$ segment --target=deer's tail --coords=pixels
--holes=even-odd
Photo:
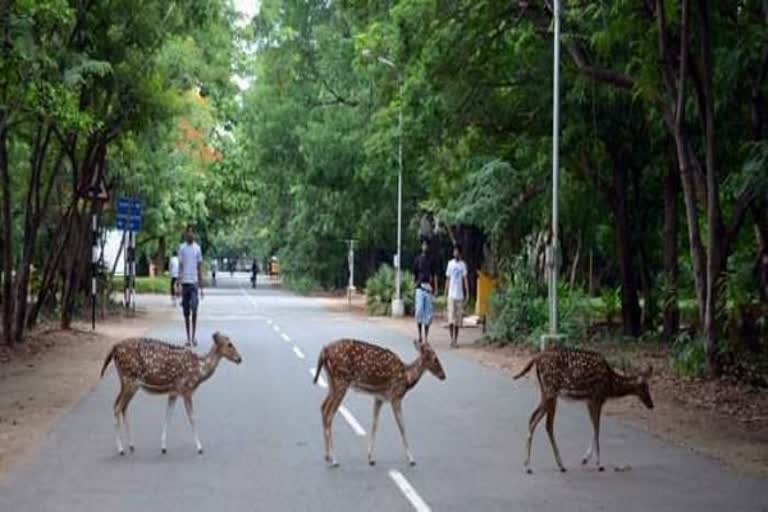
[[[538,355],[537,357],[533,357],[519,373],[514,376],[515,380],[520,378],[526,375],[532,368],[536,363],[538,359]]]
[[[316,371],[313,382],[316,384],[319,378],[323,367],[326,363],[326,350],[324,347],[319,354]]]
[[[100,377],[104,377],[103,376],[107,368],[112,361],[114,356],[115,351],[115,347],[114,345],[106,357],[101,370]]]

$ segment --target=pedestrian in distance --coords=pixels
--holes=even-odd
[[[433,299],[436,288],[436,283],[433,259],[429,251],[429,243],[425,238],[421,243],[422,251],[415,260],[413,270],[415,282],[415,317],[417,324],[419,343],[428,343],[429,331],[433,314]]]
[[[179,279],[181,283],[182,307],[184,316],[187,339],[186,346],[197,346],[196,336],[197,314],[199,299],[203,297],[202,268],[203,258],[201,248],[195,241],[195,236],[192,226],[187,226],[185,233],[185,242],[181,244],[178,252],[179,256]]]
[[[169,265],[170,287],[171,300],[174,307],[177,305],[177,284],[179,273],[179,259],[177,253],[173,253],[170,258]]]
[[[212,259],[210,268],[211,274],[211,283],[214,288],[216,285],[216,278],[217,266],[217,261],[216,259]]]
[[[257,283],[257,278],[259,270],[259,265],[258,267],[257,259],[254,258],[252,262],[251,271],[252,274],[251,279],[252,287],[256,289]]]
[[[457,347],[459,330],[462,324],[464,306],[467,298],[469,289],[468,285],[467,270],[466,264],[463,260],[461,246],[455,243],[453,251],[454,258],[448,262],[446,273],[447,280],[446,285],[447,312],[451,342],[451,347]]]

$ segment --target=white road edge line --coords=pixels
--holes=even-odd
[[[300,359],[304,359],[305,357],[304,353],[296,346],[293,347],[293,351]]]
[[[423,500],[402,474],[396,470],[390,470],[389,473],[390,478],[392,479],[412,505],[417,512],[431,512],[430,508]]]
[[[347,408],[343,404],[339,408],[340,412],[344,418],[353,430],[355,434],[362,437],[366,435],[366,432],[356,419]]]
[[[326,382],[322,375],[320,375],[318,379],[318,385],[323,388],[327,388],[328,387]],[[310,368],[309,371],[310,375],[314,378],[315,373],[315,369]]]
[[[282,332],[281,336],[284,341],[290,343],[291,341],[290,337],[287,334],[283,333]]]

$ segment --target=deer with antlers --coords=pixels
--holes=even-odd
[[[393,352],[385,348],[358,340],[342,339],[327,345],[320,351],[314,382],[317,383],[321,370],[325,368],[328,379],[329,392],[321,407],[325,450],[325,459],[335,467],[339,465],[333,453],[332,426],[333,417],[341,404],[348,388],[373,396],[373,419],[368,454],[369,465],[376,465],[373,453],[380,409],[384,402],[390,402],[395,419],[398,426],[409,464],[414,465],[415,461],[408,446],[402,415],[401,403],[406,393],[418,383],[424,372],[428,371],[441,380],[445,379],[445,373],[436,354],[428,343],[413,342],[419,355],[412,363],[406,364]]]
[[[183,397],[188,418],[192,429],[198,454],[203,454],[203,448],[198,436],[194,420],[192,396],[200,384],[212,376],[222,358],[240,364],[242,358],[228,337],[217,332],[213,336],[213,344],[207,355],[201,356],[187,348],[148,338],[129,338],[114,345],[105,359],[101,372],[102,377],[110,363],[114,360],[121,386],[114,404],[114,408],[117,450],[121,456],[125,454],[120,434],[121,423],[125,425],[130,452],[135,451],[126,414],[128,405],[136,393],[140,388],[152,394],[168,395],[168,401],[161,439],[161,452],[166,453],[167,426],[169,422],[178,396]]]
[[[534,410],[530,417],[527,441],[527,454],[524,465],[528,473],[533,472],[530,468],[531,446],[534,432],[539,422],[546,416],[546,428],[558,467],[565,472],[554,436],[553,428],[558,397],[578,401],[586,402],[593,428],[593,438],[589,447],[582,460],[582,465],[586,465],[595,452],[598,471],[605,470],[600,464],[600,448],[599,443],[601,410],[607,400],[633,395],[637,396],[649,410],[654,407],[648,383],[653,370],[650,366],[646,370],[635,375],[622,375],[613,370],[602,355],[591,351],[562,348],[552,348],[541,353],[530,360],[520,373],[513,378],[518,379],[526,374],[535,366],[541,394],[540,403]]]

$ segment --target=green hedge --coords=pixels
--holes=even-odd
[[[393,267],[387,264],[383,264],[366,282],[366,293],[367,309],[370,315],[389,315],[391,312],[391,302],[395,292],[395,271]],[[414,298],[415,290],[413,274],[407,271],[401,271],[401,296],[404,302],[406,314],[412,314],[414,307]]]

